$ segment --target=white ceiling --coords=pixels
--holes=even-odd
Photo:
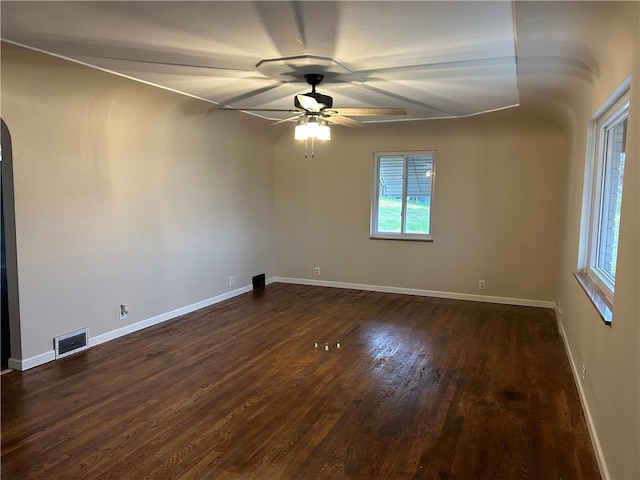
[[[43,2],[1,1],[2,39],[38,49],[220,104],[238,108],[293,108],[293,96],[310,90],[302,78],[303,73],[324,73],[326,81],[317,90],[334,97],[334,107],[405,107],[407,117],[364,117],[363,122],[469,116],[555,95],[573,80],[593,73],[593,57],[582,43],[587,42],[584,14],[600,9],[578,2],[393,1],[307,1],[291,2],[269,1],[181,1]],[[288,114],[259,113],[266,118],[279,119]]]

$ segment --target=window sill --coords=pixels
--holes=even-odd
[[[585,272],[576,272],[574,275],[595,307],[603,321],[607,325],[611,325],[612,321],[612,304],[598,287],[588,276]]]
[[[400,234],[383,234],[377,233],[375,234],[370,234],[370,239],[383,240],[395,240],[414,241],[429,242],[433,242],[433,238],[429,235],[422,235]]]

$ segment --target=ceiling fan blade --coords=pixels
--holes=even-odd
[[[313,98],[303,94],[300,94],[296,96],[299,103],[303,108],[309,112],[316,113],[320,112],[320,104]]]
[[[333,114],[334,110],[338,115],[359,116],[381,116],[402,115],[406,115],[407,111],[403,108],[362,108],[356,107],[352,108],[348,107],[346,108],[332,108],[331,111]]]
[[[300,113],[297,109],[272,109],[250,108],[235,108],[222,106],[217,108],[218,110],[229,111],[251,111],[274,112],[281,112]]]
[[[267,126],[270,126],[290,121],[297,119],[306,114],[302,112],[301,112],[296,115],[271,122],[272,123],[267,124]]]
[[[364,127],[363,123],[357,120],[348,117],[337,115],[332,116],[321,116],[325,119],[329,122],[349,127]]]

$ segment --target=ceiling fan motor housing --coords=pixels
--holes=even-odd
[[[333,97],[316,92],[310,92],[304,94],[304,95],[315,99],[317,103],[321,104],[326,108],[331,108],[333,104]],[[294,97],[294,104],[296,108],[300,108],[305,109],[298,101],[297,97]]]
[[[303,95],[313,98],[321,107],[327,108],[331,108],[333,104],[333,98],[327,95],[319,94],[321,93],[316,92],[316,86],[322,82],[324,78],[324,74],[312,73],[308,73],[303,76],[306,82],[312,87],[312,91]],[[297,96],[294,96],[294,104],[296,108],[300,108],[304,109],[306,108],[299,103]]]

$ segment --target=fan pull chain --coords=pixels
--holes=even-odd
[[[315,158],[314,147],[314,139],[315,138],[311,137],[311,158]],[[309,138],[305,139],[305,153],[304,158],[307,159],[308,157],[308,139]]]

